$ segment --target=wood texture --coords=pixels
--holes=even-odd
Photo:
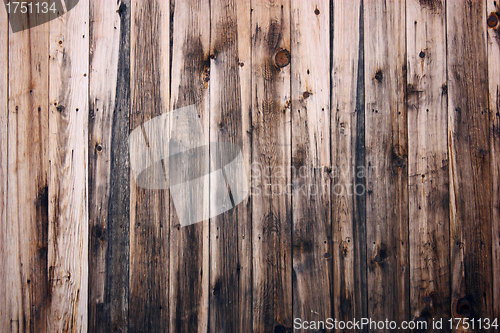
[[[454,318],[458,315],[480,318],[492,318],[492,297],[491,220],[492,190],[490,170],[491,155],[490,148],[490,118],[488,110],[488,96],[486,34],[486,1],[454,1],[447,3],[447,38],[448,98],[450,175],[451,259],[451,281],[452,313]]]
[[[366,125],[366,148],[367,188],[366,209],[368,280],[368,316],[374,320],[383,320],[388,317],[397,322],[409,320],[409,276],[408,253],[408,230],[407,117],[405,98],[406,69],[405,30],[405,4],[398,1],[365,1],[364,6],[365,94]]]
[[[315,320],[323,320],[332,316],[331,300],[333,272],[332,265],[332,228],[330,204],[331,195],[330,176],[331,165],[330,144],[330,81],[328,76],[318,74],[330,72],[330,24],[329,1],[307,2],[293,0],[291,4],[291,30],[298,32],[291,35],[291,50],[293,59],[291,63],[291,120],[292,124],[291,139],[291,178],[292,190],[284,195],[292,195],[292,221],[293,269],[292,273],[293,293],[293,317]]]
[[[86,332],[88,325],[88,242],[89,238],[88,211],[88,102],[89,82],[88,78],[89,54],[89,0],[81,0],[77,7],[60,18],[50,21],[49,26],[49,128],[49,187],[48,274],[51,301],[47,318],[48,331]]]
[[[128,326],[128,296],[129,228],[128,224],[130,207],[122,203],[129,202],[130,180],[128,139],[129,127],[130,93],[130,1],[125,0],[116,2],[90,1],[90,28],[89,127],[89,226],[90,230],[89,251],[89,284],[94,287],[89,289],[89,332],[113,332],[119,330],[126,333]]]
[[[210,83],[210,142],[230,142],[238,145],[242,150],[246,174],[225,173],[227,179],[244,177],[245,182],[250,181],[251,133],[251,76],[252,70],[250,28],[250,2],[234,1],[211,1]],[[252,328],[252,318],[247,314],[252,308],[252,255],[251,212],[250,195],[244,201],[231,210],[211,219],[210,224],[210,307],[209,330],[214,333],[225,332],[242,332]],[[211,184],[211,198],[215,196],[219,186]],[[216,158],[212,153],[212,158]]]
[[[364,68],[364,59],[363,1],[334,1],[333,6],[333,49],[331,66],[332,84],[331,96],[332,100],[332,168],[331,172],[332,188],[334,255],[334,319],[367,318],[366,241],[366,227],[365,223],[366,205],[365,135]],[[349,34],[343,33],[350,30]]]
[[[446,9],[444,1],[436,1],[431,5],[412,0],[406,3],[407,20],[406,25],[408,64],[407,62],[408,78],[407,92],[408,114],[408,176],[410,255],[410,308],[412,317],[426,322],[430,325],[432,320],[444,317],[448,320],[451,302],[449,287],[450,283],[449,260],[449,194],[447,128],[447,99],[446,54]]]
[[[168,279],[169,275],[169,201],[168,192],[163,189],[147,189],[140,187],[135,183],[135,179],[131,176],[130,191],[130,242],[129,319],[129,332],[140,332],[144,331],[159,332],[167,330],[168,325],[169,301]],[[170,23],[169,5],[163,1],[150,1],[146,2],[135,0],[131,2],[131,45],[130,68],[131,107],[130,118],[130,130],[140,127],[147,121],[168,111],[169,101],[169,27]],[[130,145],[131,156],[146,147]],[[149,137],[145,136],[146,142],[154,142],[156,133],[149,133]]]
[[[500,280],[500,162],[500,61],[500,27],[497,20],[496,26],[487,28],[487,38],[489,93],[489,113],[491,124],[491,129],[490,133],[491,141],[491,164],[492,186],[492,254],[493,284],[493,310],[492,315],[495,319],[500,317],[500,284],[494,282]],[[492,0],[487,0],[487,17],[492,18],[499,17],[500,13],[500,7],[499,2]]]
[[[290,65],[280,68],[276,64],[275,59],[277,52],[284,50],[290,51],[290,5],[288,1],[265,2],[255,0],[252,4],[252,144],[252,171],[253,176],[252,188],[253,286],[253,330],[260,332],[281,332],[292,327],[292,262],[292,226],[291,197],[287,192],[291,177],[291,158]]]
[[[210,6],[209,2],[202,0],[189,1],[177,1],[171,3],[172,29],[172,63],[180,66],[172,66],[171,79],[171,94],[170,111],[195,104],[206,141],[209,142],[210,103],[209,99],[210,81]],[[177,211],[173,209],[173,200],[169,203],[171,208],[170,221],[170,310],[170,332],[204,332],[208,331],[209,282],[210,261],[209,234],[209,221],[207,220],[184,227],[180,226]],[[200,209],[206,209],[209,204],[209,192],[204,190],[199,196],[203,196]],[[192,170],[198,170],[206,167],[205,161],[201,161],[195,165],[191,165]],[[190,198],[185,198],[186,207],[190,207]],[[190,133],[189,128],[184,128],[183,133]],[[178,141],[173,144],[183,144]]]

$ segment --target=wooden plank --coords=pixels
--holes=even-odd
[[[487,0],[487,13],[488,17],[487,26],[487,37],[489,92],[489,108],[491,123],[491,151],[492,195],[492,245],[493,281],[500,281],[500,27],[499,23],[500,11],[500,6],[499,1]],[[500,283],[493,283],[493,318],[500,318]]]
[[[136,180],[132,176],[130,187],[130,237],[129,324],[129,332],[158,331],[168,330],[168,298],[169,254],[168,250],[169,238],[169,213],[168,192],[164,189],[148,189],[137,186]],[[135,0],[131,2],[131,66],[130,73],[131,99],[130,130],[141,127],[145,122],[168,111],[169,99],[169,30],[170,21],[169,4],[164,1],[145,1]],[[131,158],[146,147],[130,146]],[[147,140],[153,143],[154,137],[150,136]]]
[[[209,283],[209,272],[210,268],[209,253],[209,221],[207,220],[186,226],[181,226],[178,214],[190,206],[191,199],[186,197],[180,201],[185,202],[185,207],[175,207],[171,198],[170,225],[171,229],[170,238],[170,332],[204,332],[208,331]],[[171,97],[169,110],[174,111],[180,108],[195,105],[204,134],[204,138],[208,143],[209,133],[210,41],[210,3],[203,0],[195,0],[190,2],[180,1],[171,1],[172,33]],[[208,191],[203,191],[200,195],[201,204],[197,209],[205,210],[209,208]],[[206,166],[203,160],[195,165],[191,165],[186,170],[187,175]],[[187,127],[181,131],[188,136],[192,134]],[[176,140],[172,144],[181,146],[183,143]]]
[[[392,320],[399,322],[409,319],[408,217],[407,172],[407,118],[405,94],[406,87],[405,6],[404,2],[366,1],[364,5],[365,75],[366,91],[366,130],[367,210],[366,214],[367,236],[368,286],[368,316],[374,320]]]
[[[61,17],[50,22],[49,46],[50,48],[49,63],[49,234],[48,261],[51,302],[47,319],[48,331],[65,331],[78,332],[87,331],[88,311],[88,188],[87,178],[88,148],[88,98],[89,30],[89,0],[80,0],[76,7]]]
[[[11,319],[10,329],[14,331],[46,331],[46,314],[50,293],[47,268],[48,222],[48,190],[47,186],[48,160],[48,29],[46,24],[31,29],[9,34],[9,72],[16,74],[9,76],[9,93],[8,140],[9,144],[8,165],[8,196],[6,245],[8,253],[7,257],[9,270],[8,278],[7,299]],[[23,15],[17,18],[23,20],[23,26],[28,24],[28,17]],[[35,15],[32,19],[40,18]]]
[[[448,95],[450,177],[451,259],[451,280],[452,316],[473,316],[477,318],[492,318],[492,241],[491,228],[492,182],[490,166],[491,159],[490,146],[490,119],[488,109],[488,71],[486,40],[486,1],[447,1],[447,44]]]
[[[89,118],[89,212],[90,243],[89,248],[89,330],[93,332],[126,332],[128,327],[128,296],[129,230],[127,222],[130,218],[129,209],[129,199],[130,180],[128,138],[129,130],[130,88],[130,1],[126,0],[111,2],[92,0],[90,4],[90,58],[89,97],[90,101]]]
[[[240,146],[246,174],[235,173],[225,170],[227,181],[243,182],[247,184],[250,179],[251,147],[251,69],[250,2],[217,0],[210,2],[211,21],[210,70],[210,142],[229,142]],[[231,188],[231,194],[237,207],[211,219],[210,224],[210,291],[210,320],[209,330],[214,333],[223,332],[252,332],[252,318],[249,314],[252,308],[252,264],[251,211],[250,196],[240,203],[235,202],[237,188]],[[217,195],[217,184],[211,184],[211,199]],[[217,158],[214,151],[211,158]],[[223,191],[228,191],[224,186]]]
[[[449,182],[447,132],[447,105],[446,58],[446,7],[444,1],[423,2],[408,0],[406,4],[406,12],[408,71],[407,99],[408,103],[408,157],[410,261],[410,308],[412,317],[425,322],[430,327],[433,319],[444,318],[448,321],[450,314],[449,229]]]
[[[331,165],[330,146],[330,79],[327,74],[330,70],[330,1],[311,2],[296,0],[291,0],[291,50],[293,58],[291,65],[291,93],[292,97],[291,110],[292,131],[291,142],[291,177],[293,206],[292,210],[293,268],[292,274],[293,282],[293,317],[305,320],[323,320],[332,316],[331,300],[333,281],[332,225],[330,199],[331,195],[330,176]]]
[[[290,65],[286,65],[288,57],[285,50],[290,50],[290,3],[284,0],[272,2],[252,1],[252,161],[252,193],[253,285],[253,332],[282,332],[292,327],[292,252],[291,236],[292,228],[291,196],[287,193],[291,178],[291,163]],[[284,67],[278,67],[277,63]]]
[[[334,251],[334,318],[347,321],[356,318],[367,318],[366,243],[366,227],[365,223],[366,205],[365,144],[364,68],[363,59],[364,46],[363,15],[363,1],[334,1],[333,6],[333,37],[332,72],[332,169],[331,174],[333,181],[332,195]]]
[[[0,10],[0,276],[4,277],[9,270],[5,268],[8,262],[7,254],[8,256],[7,236],[8,220],[7,216],[8,199],[7,195],[8,163],[8,72],[8,43],[9,29],[8,16],[6,11]],[[11,318],[6,306],[8,303],[7,292],[9,288],[7,279],[2,278],[0,285],[0,302],[3,306],[0,307],[0,327],[9,327]]]

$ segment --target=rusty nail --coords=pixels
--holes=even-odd
[[[395,163],[397,167],[401,167],[405,164],[404,163],[403,159],[400,158],[396,160]]]
[[[308,98],[311,94],[310,92],[306,91],[303,92],[303,97],[304,99]]]
[[[491,13],[487,20],[487,23],[488,27],[493,28],[494,28],[498,25],[499,19],[496,13]]]
[[[420,59],[421,58],[424,58],[425,56],[425,54],[422,50],[419,54]]]
[[[472,308],[469,301],[465,298],[460,298],[457,302],[456,309],[456,313],[465,318],[467,318],[471,315],[472,311]]]
[[[275,333],[286,333],[287,330],[286,329],[283,325],[278,325],[280,324],[276,325],[275,324],[273,331]]]
[[[317,7],[314,12],[316,14],[314,15],[319,15],[320,13],[319,9]]]
[[[275,62],[277,66],[281,68],[287,66],[290,62],[290,58],[291,60],[290,54],[288,50],[283,49],[279,51],[278,51],[275,56]]]

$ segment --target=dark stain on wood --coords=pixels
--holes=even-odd
[[[442,11],[442,1],[440,0],[419,0],[420,5],[423,7],[427,8],[433,12],[434,12],[438,13]]]

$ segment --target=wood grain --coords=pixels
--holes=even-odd
[[[490,139],[490,118],[488,110],[488,71],[486,40],[486,1],[454,1],[447,3],[448,92],[449,140],[450,171],[451,263],[451,283],[452,311],[453,318],[459,315],[480,318],[492,318],[492,288],[491,215],[492,195]]]
[[[332,316],[331,301],[333,273],[332,246],[332,226],[330,201],[331,197],[331,183],[329,171],[331,169],[330,142],[330,84],[328,75],[320,75],[320,73],[328,73],[330,69],[330,22],[329,1],[307,2],[298,0],[291,2],[291,30],[296,31],[291,36],[291,50],[293,58],[291,64],[291,119],[292,123],[291,152],[292,215],[293,269],[292,273],[293,293],[293,317],[314,320],[323,320]]]
[[[210,84],[210,142],[230,142],[238,145],[242,149],[246,174],[235,174],[226,172],[227,179],[244,177],[244,182],[248,182],[250,178],[251,138],[251,75],[252,71],[250,27],[250,2],[236,1],[211,1]],[[251,212],[250,195],[233,209],[210,220],[210,291],[210,332],[250,332],[252,327],[252,318],[249,314],[252,308],[252,255]],[[211,184],[211,199],[217,194],[217,184]]]
[[[89,17],[89,0],[81,0],[75,8],[61,17],[50,22],[49,45],[50,49],[49,64],[49,209],[48,255],[49,280],[51,295],[51,300],[47,319],[48,331],[85,332],[88,326],[88,202],[88,115]]]
[[[405,94],[406,74],[405,23],[405,4],[398,1],[365,1],[364,8],[365,92],[366,127],[367,209],[366,213],[368,277],[368,316],[374,320],[383,320],[387,318],[399,322],[409,319],[409,278],[408,255],[408,227],[407,120]]]
[[[210,261],[209,234],[209,220],[182,227],[176,211],[183,207],[174,207],[172,199],[169,204],[171,208],[170,221],[171,230],[170,237],[170,332],[204,332],[208,331],[209,282]],[[209,2],[202,0],[189,1],[177,1],[171,3],[172,29],[172,62],[170,111],[195,104],[206,141],[209,141],[210,104],[209,100],[210,80],[210,6]],[[202,202],[200,209],[209,208],[209,192],[204,190],[200,195]],[[190,165],[187,173],[206,167],[205,161],[201,161],[196,165]],[[186,208],[190,206],[191,198],[184,198]],[[188,134],[190,129],[186,128],[183,133]]]
[[[406,26],[408,62],[407,66],[408,74],[407,96],[408,110],[408,175],[410,258],[410,308],[412,317],[431,325],[433,318],[449,318],[451,301],[449,287],[450,283],[449,260],[449,184],[448,171],[447,119],[446,44],[446,10],[444,1],[435,1],[432,6],[413,0],[408,0],[406,4]]]
[[[128,139],[129,127],[130,91],[130,1],[107,2],[91,0],[90,5],[90,29],[89,126],[89,224],[90,231],[89,258],[89,330],[93,332],[113,332],[119,330],[126,333],[128,326],[129,225],[130,207],[122,203],[129,202],[130,179]]]
[[[332,206],[334,249],[334,317],[341,321],[367,317],[366,244],[366,227],[365,222],[366,204],[365,144],[364,59],[363,1],[334,1],[333,6],[333,41],[332,66],[332,88],[331,92],[332,104],[332,166],[331,175],[333,183],[332,194]]]
[[[490,133],[491,143],[491,163],[492,185],[492,257],[493,281],[500,281],[500,27],[497,20],[497,25],[490,27],[488,24],[487,34],[488,69],[489,87],[489,111],[491,123],[491,129]],[[500,284],[493,282],[493,318],[500,318]],[[498,2],[493,0],[487,0],[487,17],[493,19],[500,15],[500,6]]]
[[[292,327],[292,256],[292,225],[291,198],[288,185],[291,179],[291,157],[290,66],[278,67],[275,60],[277,52],[284,50],[290,51],[290,5],[288,1],[277,1],[273,2],[256,1],[252,3],[252,152],[252,209],[253,267],[253,330],[259,332],[282,332]]]
[[[148,189],[139,187],[131,176],[130,191],[130,240],[129,321],[129,332],[140,332],[144,331],[159,332],[168,328],[169,299],[168,283],[169,279],[169,205],[168,192],[163,189]],[[141,127],[145,122],[168,111],[169,101],[169,28],[170,24],[169,5],[163,1],[145,1],[133,0],[131,4],[131,32],[130,81],[131,97],[130,130]],[[135,156],[147,147],[130,146],[131,158]],[[144,137],[152,143],[154,137]],[[154,135],[161,133],[148,133]]]

